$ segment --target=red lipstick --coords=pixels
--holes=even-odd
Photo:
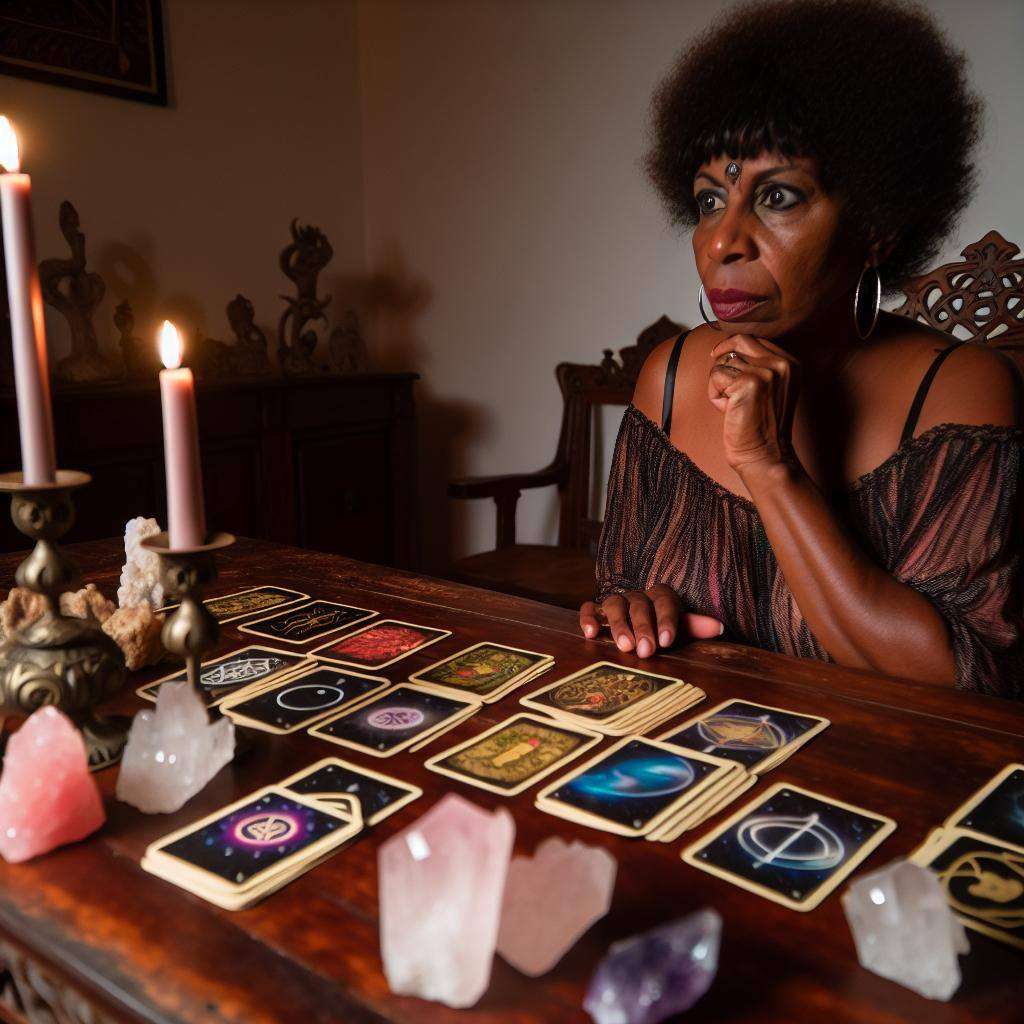
[[[724,320],[733,320],[740,319],[755,307],[765,301],[765,297],[737,289],[712,289],[707,291],[707,296],[717,318]]]

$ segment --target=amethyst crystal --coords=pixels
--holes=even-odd
[[[654,1024],[688,1009],[707,992],[716,974],[722,921],[719,914],[712,909],[704,909],[679,920],[614,944],[595,970],[584,1003],[585,1008],[597,1024]]]

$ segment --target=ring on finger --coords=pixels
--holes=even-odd
[[[726,365],[733,360],[737,360],[741,362],[745,362],[737,351],[731,349],[725,356],[723,361]]]

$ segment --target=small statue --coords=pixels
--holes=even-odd
[[[159,359],[156,348],[153,344],[147,345],[141,339],[134,336],[135,319],[133,309],[127,300],[121,302],[115,309],[113,320],[119,334],[119,343],[124,363],[126,377],[130,379],[153,379],[159,370]]]
[[[368,355],[365,343],[360,331],[358,317],[354,310],[350,308],[345,311],[343,323],[332,331],[328,342],[329,366],[332,371],[342,374],[351,374],[365,372],[368,368]]]
[[[198,327],[193,327],[189,349],[189,364],[194,370],[198,379],[222,378],[233,375],[234,371],[231,346],[220,340],[204,336],[204,332]]]
[[[236,372],[240,374],[264,374],[270,371],[266,334],[254,323],[254,305],[244,296],[239,294],[225,307],[229,323],[236,338],[236,343],[232,350],[233,362]]]
[[[322,321],[326,326],[327,318],[324,311],[331,300],[330,296],[320,301],[316,294],[318,276],[333,256],[333,250],[327,238],[320,229],[313,226],[300,227],[296,219],[291,224],[292,242],[280,253],[281,270],[295,283],[297,293],[295,297],[281,296],[288,305],[278,325],[278,354],[282,371],[286,374],[314,373],[320,370],[313,359],[319,336],[314,330],[304,330],[308,324]]]
[[[117,368],[101,354],[92,318],[93,312],[105,295],[105,285],[100,275],[86,271],[85,236],[80,230],[79,214],[71,203],[65,200],[60,207],[59,222],[61,231],[71,250],[71,259],[44,259],[38,267],[42,295],[46,302],[65,316],[71,330],[71,353],[56,364],[56,377],[72,383],[88,383],[116,378],[119,374]]]

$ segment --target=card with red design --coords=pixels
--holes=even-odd
[[[451,631],[396,620],[386,619],[345,635],[309,652],[318,660],[347,666],[380,669],[392,664],[413,653],[451,635]]]

